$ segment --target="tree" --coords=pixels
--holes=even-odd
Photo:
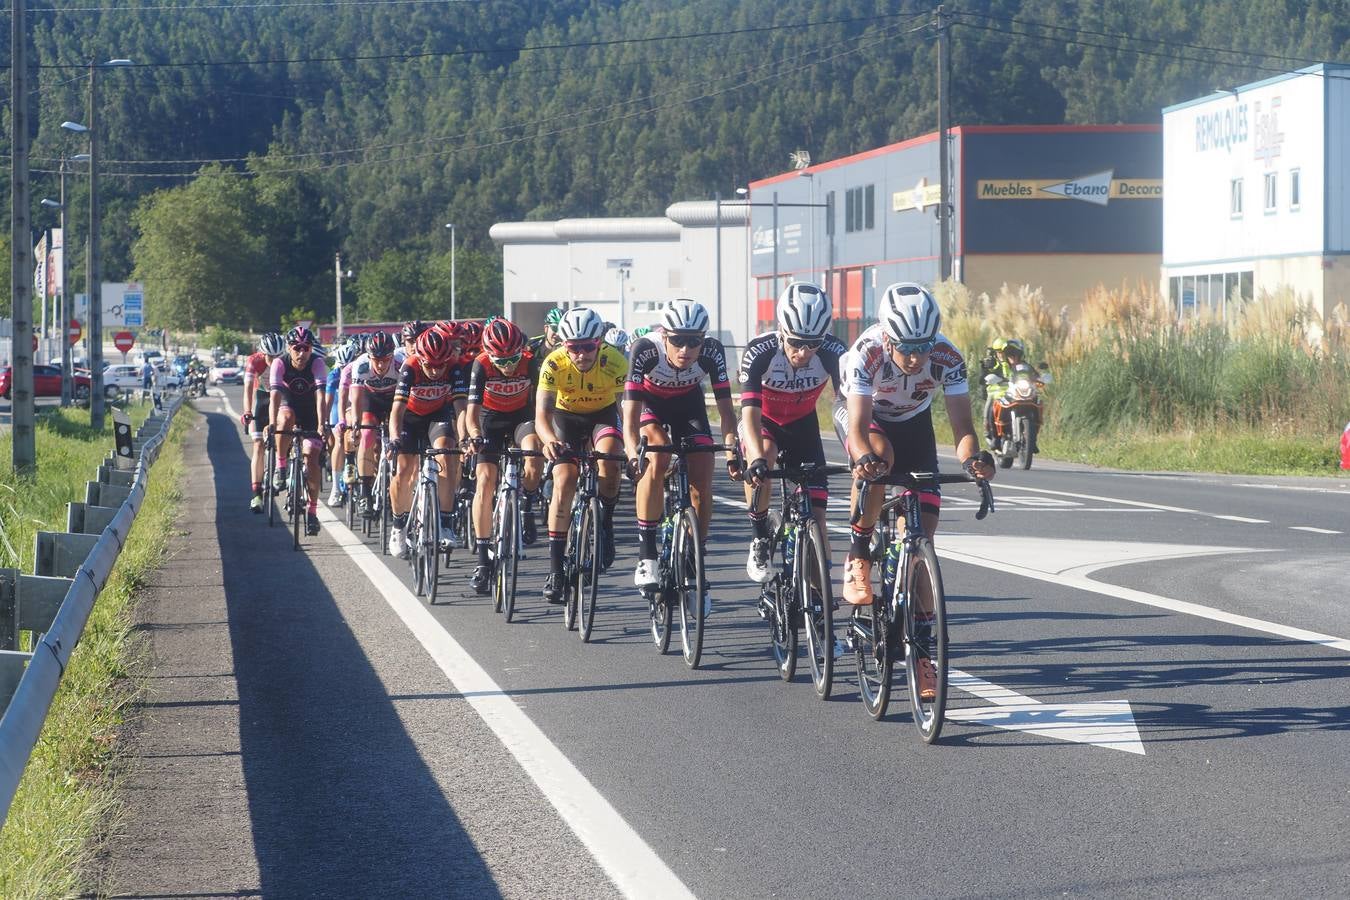
[[[425,291],[425,277],[421,254],[405,250],[391,250],[360,270],[355,281],[355,290],[360,318],[366,321],[399,321],[421,316]]]
[[[251,187],[245,180],[209,170],[185,186],[151,194],[138,208],[134,218],[141,234],[134,245],[135,277],[155,300],[147,309],[150,326],[197,330],[212,324],[253,329],[262,322],[268,294],[268,262],[265,252],[265,239],[257,227],[258,214]]]
[[[468,249],[458,249],[455,254],[455,282],[456,315],[461,318],[482,318],[503,313],[503,290],[501,257],[499,252]],[[451,268],[450,251],[434,255],[428,260],[427,286],[422,313],[424,318],[444,318],[449,316],[451,293]]]

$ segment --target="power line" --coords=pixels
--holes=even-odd
[[[210,174],[216,176],[236,176],[251,177],[257,174],[308,174],[366,165],[405,163],[497,148],[589,129],[696,103],[760,84],[780,76],[785,72],[769,72],[734,85],[660,105],[545,131],[478,144],[442,148],[431,152],[399,157],[383,157],[376,159],[338,161],[322,165],[284,168],[266,168],[260,172],[229,170]],[[885,30],[875,41],[867,42],[808,63],[800,64],[800,57],[796,55],[737,73],[744,74],[773,65],[796,63],[795,67],[784,73],[791,75],[872,48],[890,40],[901,25]],[[197,178],[204,173],[186,173],[102,172],[108,177],[139,178]],[[625,101],[590,111],[597,112],[632,104]],[[540,124],[560,117],[553,117],[536,123],[525,123],[513,127],[526,127],[531,124]],[[685,89],[709,82],[705,81],[684,85]],[[902,33],[914,33],[928,26],[924,25]],[[259,156],[258,161],[266,163],[268,158]],[[387,149],[398,149],[401,145],[392,145]],[[649,95],[646,100],[659,95]]]
[[[121,67],[132,69],[206,68],[350,62],[397,61],[429,58],[449,58],[465,56],[507,54],[632,45],[767,33],[788,30],[877,22],[916,15],[909,13],[891,13],[826,20],[677,34],[563,43],[421,52],[417,53],[253,60],[141,63]],[[87,68],[89,63],[55,64],[38,65],[38,69],[64,69]]]
[[[30,7],[30,12],[59,14],[89,12],[107,13],[118,12],[183,12],[229,10],[276,9],[294,9],[373,6],[465,4],[482,2],[482,0],[325,0],[325,2],[288,2],[208,5],[196,6],[166,5],[118,7]]]

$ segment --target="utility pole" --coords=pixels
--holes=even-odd
[[[722,323],[722,247],[721,230],[722,226],[721,207],[721,196],[720,191],[715,191],[715,275],[716,323],[716,333],[719,340],[721,339]]]
[[[335,343],[341,340],[344,328],[342,290],[342,269],[340,251],[335,253],[335,281],[336,303],[336,334]]]
[[[949,279],[952,273],[951,218],[952,193],[950,187],[949,135],[950,123],[950,19],[941,3],[936,10],[936,25],[938,41],[938,120],[940,197],[938,213],[940,236],[940,250],[939,281]]]
[[[12,266],[11,281],[12,303],[12,465],[16,472],[25,473],[35,470],[32,308],[34,273],[30,227],[29,152],[29,97],[27,85],[27,64],[26,0],[12,0],[11,5],[11,220]]]
[[[72,364],[71,351],[72,345],[68,334],[69,324],[72,318],[71,311],[72,304],[67,299],[69,295],[67,268],[67,255],[69,243],[69,232],[67,228],[65,183],[67,158],[64,152],[60,161],[59,227],[61,231],[60,280],[61,289],[59,297],[58,330],[61,349],[61,406],[66,407],[70,406],[72,401]]]
[[[89,219],[88,252],[86,263],[86,289],[89,305],[89,362],[91,383],[90,402],[90,425],[97,432],[102,432],[105,422],[106,400],[104,393],[100,239],[101,220],[98,189],[98,158],[100,138],[98,120],[97,79],[98,65],[92,61],[89,66],[88,122],[89,146]]]

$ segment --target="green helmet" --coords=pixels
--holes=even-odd
[[[1014,352],[1020,356],[1025,356],[1025,349],[1021,339],[1011,339],[1006,341],[1004,349],[1005,353]]]
[[[547,312],[545,318],[545,325],[549,327],[556,328],[561,321],[565,313],[564,309],[558,307],[554,307]]]

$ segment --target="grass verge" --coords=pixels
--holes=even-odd
[[[0,898],[38,898],[69,896],[77,893],[96,849],[96,839],[108,826],[114,806],[114,783],[109,771],[118,754],[117,734],[134,694],[127,677],[136,648],[131,638],[135,594],[162,559],[178,511],[183,470],[182,440],[194,414],[186,407],[175,419],[169,439],[153,468],[145,500],[111,577],[101,593],[64,676],[0,836]],[[23,500],[0,513],[22,515],[27,520],[16,524],[28,534],[22,549],[27,570],[31,572],[33,531],[64,525],[65,501],[82,498],[84,484],[112,445],[111,434],[99,435],[78,424],[76,415],[59,414],[38,427],[38,477],[17,482],[10,476],[2,483]],[[29,504],[29,496],[42,499],[41,509]]]

